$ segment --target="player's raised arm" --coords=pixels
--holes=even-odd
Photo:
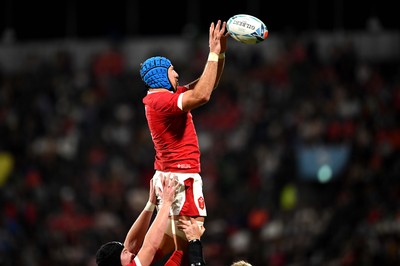
[[[168,218],[170,211],[171,206],[174,200],[176,190],[179,185],[176,179],[167,177],[163,179],[163,186],[162,191],[157,192],[162,196],[162,205],[158,212],[145,237],[142,248],[139,251],[135,259],[136,265],[147,266],[151,264],[155,255],[161,244],[163,237],[165,231],[168,223]],[[140,264],[137,262],[140,261]]]
[[[191,110],[200,106],[208,102],[212,92],[216,88],[224,68],[224,63],[225,59],[224,54],[226,50],[226,44],[227,34],[225,33],[226,29],[226,22],[222,22],[218,20],[217,24],[211,23],[209,31],[209,53],[206,65],[201,76],[198,80],[187,85],[190,90],[183,94],[182,103],[182,109],[185,111]]]

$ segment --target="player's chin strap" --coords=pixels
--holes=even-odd
[[[175,219],[173,217],[173,211],[171,207],[170,211],[170,215],[171,229],[173,235],[176,235],[177,228],[176,227]]]
[[[177,238],[178,236],[184,239],[186,239],[186,237],[183,231],[176,228],[176,222],[173,215],[173,211],[171,208],[170,213],[170,220],[169,218],[170,225],[168,228],[166,233],[172,237],[174,241],[175,249],[176,251],[178,247],[178,242]]]

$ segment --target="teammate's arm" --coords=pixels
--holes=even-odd
[[[162,191],[158,191],[162,198],[163,203],[158,212],[146,235],[144,239],[143,245],[139,251],[135,260],[139,260],[142,266],[146,266],[150,265],[157,251],[161,244],[163,237],[165,231],[168,224],[168,218],[170,211],[171,206],[174,200],[176,190],[179,184],[176,179],[172,179],[168,178],[164,178],[162,183],[163,185]]]
[[[178,228],[184,232],[186,237],[189,242],[188,251],[188,255],[189,265],[205,265],[202,248],[202,243],[200,239],[203,234],[205,230],[203,225],[199,226],[194,218],[190,218],[190,220],[180,219],[178,224]]]
[[[156,205],[156,197],[153,184],[152,179],[150,181],[149,198],[147,204],[129,230],[124,241],[124,246],[131,252],[135,254],[138,252],[143,243],[147,230],[149,227],[151,219],[153,215],[153,211]]]

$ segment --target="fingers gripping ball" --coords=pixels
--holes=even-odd
[[[168,68],[172,65],[170,60],[164,57],[158,56],[149,58],[141,64],[140,75],[147,88],[165,88],[172,91],[172,85],[168,77]]]

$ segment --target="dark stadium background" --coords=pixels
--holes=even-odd
[[[269,38],[259,45],[246,45],[230,40],[224,74],[210,102],[205,107],[193,111],[202,150],[202,174],[208,215],[205,225],[207,230],[202,239],[207,266],[229,266],[234,259],[246,259],[255,266],[400,266],[400,22],[396,1],[309,0],[301,1],[236,0],[138,1],[107,1],[65,0],[43,1],[1,0],[0,5],[0,266],[96,266],[94,255],[100,244],[112,240],[122,240],[147,200],[149,180],[153,174],[154,150],[145,120],[141,101],[145,91],[138,72],[141,60],[158,52],[172,59],[180,76],[181,85],[202,73],[208,52],[208,23],[240,13],[252,14],[263,20],[269,29]],[[184,38],[196,34],[203,38]]]
[[[227,20],[230,16],[240,13],[247,13],[257,16],[265,22],[271,33],[291,30],[298,32],[304,32],[317,30],[326,31],[345,29],[350,30],[358,30],[365,29],[369,19],[374,17],[378,18],[385,29],[400,29],[400,21],[397,15],[398,9],[394,7],[394,1],[319,1],[315,0],[301,1],[264,1],[258,0],[236,1],[202,1],[198,0],[182,1],[82,1],[75,0],[45,1],[33,1],[5,0],[0,3],[0,33],[7,28],[14,29],[17,39],[22,40],[63,38],[67,37],[80,38],[95,38],[107,36],[125,37],[175,35],[180,35],[190,25],[195,26],[188,29],[204,30],[210,22],[219,19]]]

